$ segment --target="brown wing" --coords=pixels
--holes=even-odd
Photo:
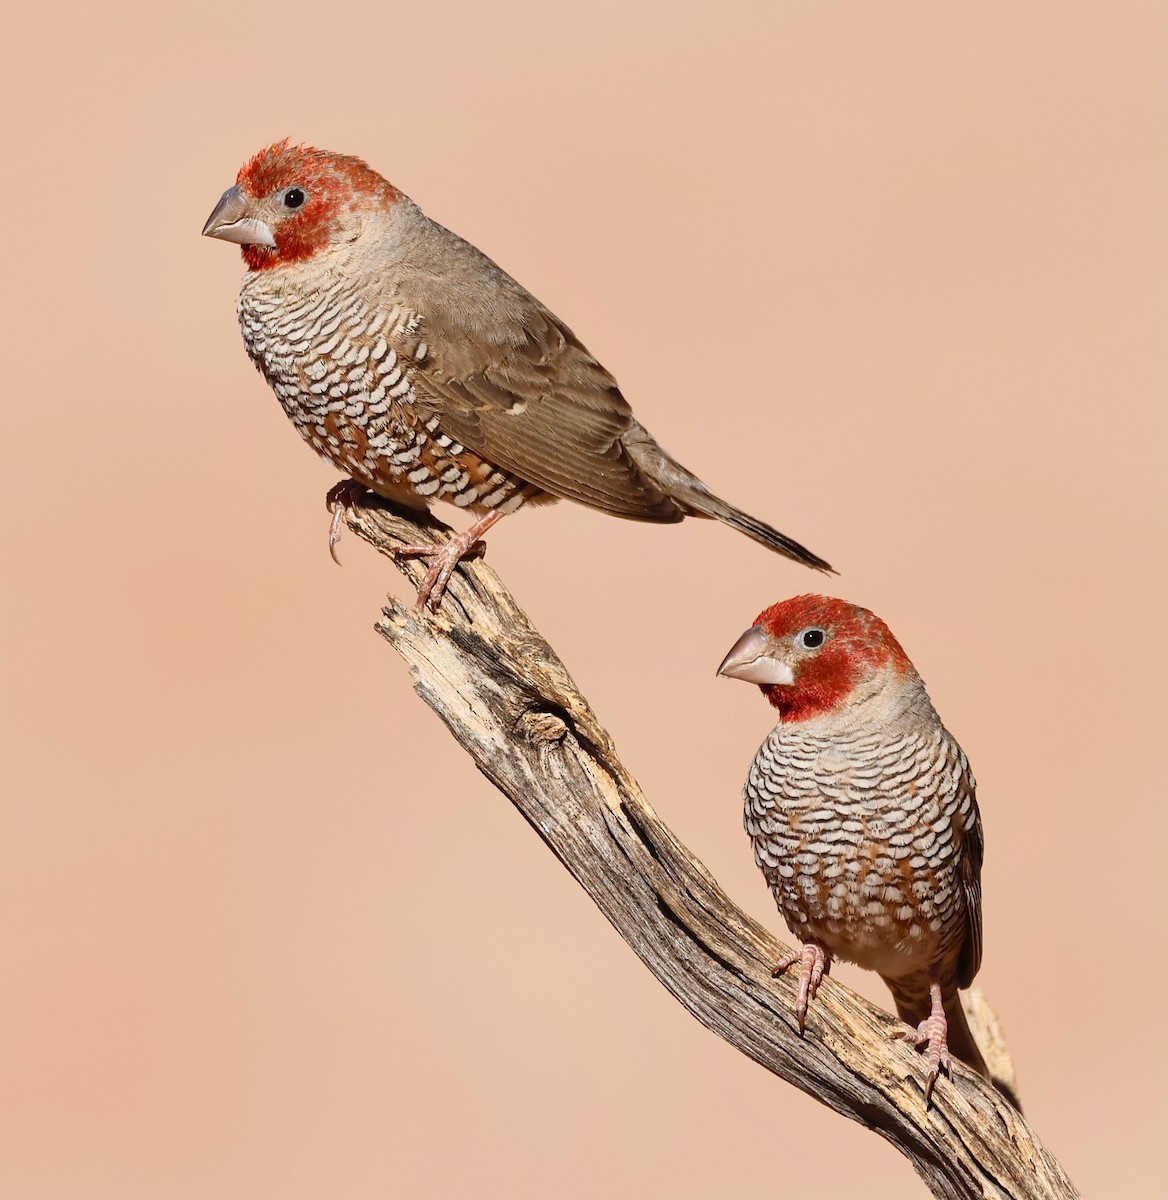
[[[419,407],[438,416],[441,430],[498,467],[515,474],[553,494],[629,518],[660,522],[679,522],[685,513],[634,461],[621,439],[636,423],[613,378],[557,318],[524,293],[529,304],[505,327],[505,340],[488,341],[470,328],[451,327],[450,313],[444,314],[441,355],[425,362],[414,378]]]
[[[964,828],[957,831],[959,836],[958,876],[964,897],[966,926],[957,966],[957,983],[960,988],[969,988],[981,964],[982,950],[981,875],[984,847],[982,824],[976,802],[974,779],[959,747],[957,751],[964,766],[959,786],[971,804]]]

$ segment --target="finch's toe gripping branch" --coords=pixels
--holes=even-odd
[[[892,1036],[903,1039],[926,1052],[928,1073],[924,1096],[926,1108],[929,1106],[934,1085],[942,1069],[952,1078],[951,1058],[947,1043],[947,1022],[943,1005],[940,981],[935,979],[930,982],[931,1014],[920,1023],[915,1031],[910,1028],[896,1031]]]
[[[465,531],[440,544],[423,544],[398,547],[394,552],[398,558],[413,557],[422,558],[430,564],[419,587],[416,607],[421,609],[429,605],[432,611],[437,611],[452,575],[459,562],[484,556],[486,548],[482,535],[504,514],[497,510],[489,513]]]
[[[791,951],[780,960],[772,970],[772,976],[777,977],[797,962],[801,964],[801,969],[796,1008],[796,1014],[800,1035],[804,1032],[805,1018],[809,1003],[813,1000],[823,977],[830,972],[831,954],[818,942],[806,942],[799,951]]]
[[[459,562],[482,557],[487,549],[481,536],[505,514],[496,510],[488,513],[467,530],[440,544],[431,543],[401,546],[394,550],[395,556],[401,558],[417,557],[425,560],[430,564],[418,590],[417,607],[437,610],[452,575]],[[345,479],[333,486],[326,494],[326,506],[331,513],[328,543],[331,558],[340,565],[337,549],[343,531],[345,514],[369,496],[376,500],[376,496],[355,480]]]
[[[326,494],[326,506],[332,513],[328,537],[329,552],[334,562],[340,565],[337,549],[341,537],[345,513],[358,505],[369,489],[351,479],[345,479],[333,486]]]

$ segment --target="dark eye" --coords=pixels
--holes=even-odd
[[[797,636],[797,643],[804,648],[811,649],[817,648],[823,644],[826,636],[825,631],[819,628],[813,627],[805,630]]]
[[[306,199],[306,194],[299,188],[294,187],[289,189],[284,193],[283,200],[284,206],[290,209],[295,209],[303,205]]]

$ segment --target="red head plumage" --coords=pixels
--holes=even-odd
[[[846,701],[856,686],[871,672],[890,667],[897,676],[916,675],[912,663],[885,623],[869,610],[833,597],[810,594],[787,599],[762,611],[754,624],[764,630],[772,646],[772,656],[789,666],[794,680],[788,684],[767,684],[760,687],[772,705],[778,709],[786,722],[805,720],[835,710]]]
[[[245,261],[252,270],[267,269],[288,263],[307,260],[334,240],[345,215],[366,208],[390,208],[402,194],[361,159],[288,142],[288,138],[256,153],[239,171],[236,185],[248,203],[250,213],[268,225],[276,245],[244,244],[241,250]]]

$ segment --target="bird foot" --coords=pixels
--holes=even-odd
[[[806,942],[799,951],[791,951],[778,962],[771,973],[776,978],[797,962],[802,964],[796,1006],[796,1014],[800,1035],[804,1032],[805,1018],[809,1003],[815,996],[823,977],[830,973],[831,954],[818,942]]]
[[[472,528],[451,538],[444,543],[409,545],[395,548],[394,555],[398,558],[416,557],[426,560],[429,564],[427,572],[419,586],[416,607],[421,610],[428,605],[432,611],[437,611],[454,570],[461,561],[481,558],[485,555],[486,545],[480,536],[478,526]]]
[[[929,1105],[934,1085],[942,1069],[952,1079],[951,1059],[947,1041],[947,1021],[943,1007],[940,984],[934,982],[930,987],[932,1006],[929,1017],[921,1021],[915,1031],[910,1027],[895,1031],[891,1037],[900,1038],[925,1051],[928,1068],[928,1075],[924,1096],[926,1109]]]
[[[416,608],[423,609],[428,605],[432,611],[437,611],[451,577],[459,562],[483,557],[486,549],[482,536],[505,514],[497,509],[486,514],[465,531],[440,544],[407,545],[394,549],[395,558],[416,557],[428,560],[430,565],[419,587]]]
[[[341,566],[337,551],[342,532],[345,513],[356,506],[369,489],[352,479],[345,479],[330,488],[326,494],[326,506],[332,513],[328,537],[329,553],[335,563]]]

